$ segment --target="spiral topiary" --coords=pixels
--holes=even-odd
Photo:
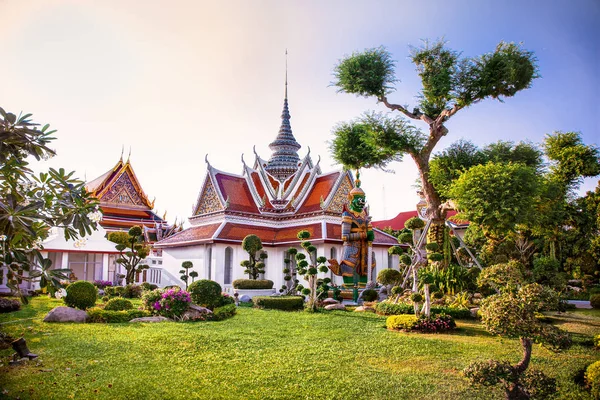
[[[193,302],[198,305],[206,307],[212,310],[213,309],[220,304],[222,293],[222,289],[218,282],[203,279],[193,282],[188,288]]]
[[[95,305],[97,297],[97,289],[91,282],[83,281],[76,281],[67,286],[66,290],[67,294],[64,298],[64,301],[67,306],[84,310]]]

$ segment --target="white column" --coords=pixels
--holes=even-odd
[[[109,255],[108,253],[104,253],[102,259],[102,280],[108,280],[109,259]]]

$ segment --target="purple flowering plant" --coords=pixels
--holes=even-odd
[[[160,290],[162,289],[157,289],[144,293],[142,300],[143,300],[144,308],[152,313],[174,319],[179,319],[188,310],[191,303],[191,298],[189,292],[175,288]]]
[[[416,324],[410,329],[413,331],[418,331],[424,333],[439,333],[449,331],[455,329],[456,325],[454,320],[451,316],[444,314],[440,314],[433,317],[427,317],[423,316],[417,320]]]
[[[94,280],[93,283],[93,285],[100,289],[102,289],[113,285],[111,281],[105,280]]]

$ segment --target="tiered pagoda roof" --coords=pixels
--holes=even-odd
[[[131,165],[129,159],[125,162],[121,158],[114,167],[99,177],[86,184],[86,190],[100,200],[100,207],[103,213],[103,218],[100,224],[106,231],[125,231],[133,226],[137,225],[142,227],[147,241],[151,243],[158,241],[181,229],[175,225],[169,225],[165,220],[153,212],[154,201],[150,202],[143,190]]]
[[[297,232],[303,229],[311,232],[311,242],[317,243],[322,242],[341,243],[341,214],[347,201],[347,196],[355,183],[350,171],[322,172],[318,162],[314,164],[309,153],[301,160],[296,151],[301,147],[291,133],[287,96],[287,80],[281,128],[275,140],[269,146],[274,151],[268,161],[262,158],[254,151],[255,158],[251,168],[242,157],[243,173],[239,175],[221,171],[212,166],[206,157],[207,171],[190,219],[191,227],[157,243],[156,248],[180,247],[206,243],[240,243],[247,234],[257,234],[264,245],[272,245],[299,243]],[[377,230],[374,244],[388,246],[398,244],[395,238]]]

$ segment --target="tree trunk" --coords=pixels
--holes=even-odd
[[[523,373],[527,369],[530,362],[532,350],[532,340],[529,338],[521,337],[520,339],[523,350],[523,358],[515,367],[518,374]]]
[[[424,294],[425,300],[423,309],[423,313],[428,317],[430,317],[431,313],[431,308],[430,291],[429,284],[424,284]]]

